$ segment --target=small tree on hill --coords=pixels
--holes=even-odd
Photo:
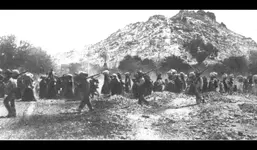
[[[178,71],[185,71],[191,68],[190,67],[190,66],[184,62],[184,60],[179,57],[173,55],[168,57],[167,57],[162,61],[160,65],[161,67],[160,66],[160,71],[165,72],[171,69],[176,69]]]
[[[218,50],[210,43],[205,44],[203,40],[200,38],[198,38],[184,43],[183,46],[197,61],[199,65],[201,63],[208,57],[210,58],[208,59],[213,59],[216,55],[217,57]]]

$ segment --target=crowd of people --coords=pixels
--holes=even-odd
[[[251,75],[245,76],[239,75],[235,77],[233,74],[228,75],[224,72],[219,79],[217,72],[211,72],[208,77],[198,72],[191,72],[187,74],[183,72],[177,72],[174,68],[167,72],[167,79],[162,79],[163,74],[158,74],[156,81],[153,82],[147,72],[137,71],[132,77],[131,73],[127,72],[123,74],[119,73],[110,74],[110,73],[107,69],[101,73],[92,76],[88,76],[88,73],[84,72],[69,74],[64,74],[61,76],[56,76],[52,70],[48,73],[41,76],[38,82],[38,90],[35,90],[36,81],[33,77],[33,74],[26,71],[21,73],[17,70],[8,70],[4,71],[0,70],[0,97],[4,98],[4,105],[8,112],[7,117],[16,117],[15,103],[15,99],[21,99],[21,101],[37,101],[34,95],[34,91],[37,91],[38,95],[40,99],[60,99],[64,98],[69,99],[77,99],[82,101],[78,107],[78,112],[80,112],[86,104],[91,112],[93,110],[90,99],[100,95],[98,92],[99,85],[99,81],[96,77],[100,75],[104,75],[104,82],[101,88],[101,93],[104,97],[108,97],[112,95],[122,95],[125,93],[131,93],[135,99],[138,99],[138,104],[143,105],[143,104],[147,105],[150,103],[144,98],[154,92],[158,92],[167,91],[177,93],[183,93],[193,95],[195,95],[197,104],[205,102],[201,94],[205,92],[216,91],[216,92],[232,94],[233,92],[250,93],[257,94],[257,75]],[[124,74],[124,80],[121,78]]]

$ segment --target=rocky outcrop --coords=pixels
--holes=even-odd
[[[219,50],[217,55],[214,60],[216,61],[220,61],[231,56],[239,56],[244,55],[249,56],[249,51],[252,50],[257,51],[257,43],[250,38],[247,38],[228,29],[224,23],[217,23],[215,14],[211,12],[206,12],[202,10],[196,11],[181,10],[178,14],[170,18],[168,18],[162,15],[156,15],[152,16],[145,22],[139,22],[130,24],[112,34],[107,38],[95,44],[88,46],[80,56],[89,56],[87,59],[92,63],[100,64],[103,65],[104,61],[99,54],[106,50],[109,58],[108,63],[109,67],[117,66],[120,60],[122,60],[125,55],[137,55],[142,58],[147,58],[155,60],[159,60],[167,56],[174,55],[179,56],[189,62],[195,61],[195,60],[188,51],[184,49],[182,44],[193,39],[200,38],[206,43],[210,43]]]

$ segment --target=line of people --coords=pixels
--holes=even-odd
[[[110,75],[110,73],[107,69],[98,75],[104,74],[104,83],[101,89],[101,94],[107,97],[113,95],[121,95],[125,93],[132,93],[134,98],[138,99],[138,104],[142,105],[144,104],[148,105],[150,103],[144,98],[154,92],[158,92],[167,91],[177,93],[184,93],[194,95],[196,96],[196,103],[198,104],[205,101],[200,94],[204,92],[215,91],[222,93],[227,93],[231,94],[234,92],[251,92],[257,95],[257,75],[250,75],[246,77],[239,75],[235,78],[233,74],[228,75],[224,73],[219,80],[217,72],[210,73],[209,77],[203,76],[196,72],[190,72],[188,75],[182,72],[178,73],[175,69],[171,69],[171,70],[167,72],[168,79],[163,80],[161,74],[158,74],[155,82],[153,82],[147,72],[137,71],[131,79],[131,75],[128,71],[124,74],[125,80],[122,79],[122,75],[118,73]],[[88,73],[83,72],[72,74],[64,74],[61,76],[55,76],[52,69],[48,74],[40,77],[38,94],[39,92],[39,98],[43,99],[64,98],[81,100],[78,110],[80,113],[86,104],[91,112],[93,109],[89,98],[94,98],[94,96],[99,96],[98,90],[99,86],[99,80],[91,76],[89,78]],[[15,117],[16,115],[14,100],[20,98],[25,101],[36,101],[33,91],[35,83],[32,73],[26,72],[21,73],[17,70],[8,70],[0,73],[0,96],[8,95],[4,99],[5,106],[8,111],[7,117]]]
[[[198,104],[205,101],[204,100],[201,95],[201,93],[214,91],[216,92],[232,94],[233,92],[246,93],[250,93],[257,94],[257,75],[250,74],[247,76],[238,75],[235,78],[233,74],[228,75],[225,73],[221,75],[221,78],[218,77],[218,73],[214,72],[210,72],[209,77],[205,76],[201,76],[198,72],[190,72],[188,75],[183,72],[178,73],[175,69],[171,69],[167,74],[168,78],[164,80],[162,79],[162,75],[158,74],[155,82],[153,82],[148,74],[141,71],[136,72],[133,79],[130,78],[130,73],[128,72],[125,73],[125,80],[123,81],[119,73],[111,75],[110,76],[108,71],[105,71],[104,84],[101,93],[106,95],[110,95],[121,94],[124,92],[128,93],[132,92],[134,97],[137,98],[140,105],[144,104],[148,104],[144,97],[149,95],[153,92],[158,92],[167,91],[177,93],[183,93],[196,96],[196,103]]]

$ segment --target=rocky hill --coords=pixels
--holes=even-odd
[[[210,12],[206,12],[202,10],[196,11],[181,10],[178,14],[170,18],[160,15],[151,16],[146,22],[142,22],[132,23],[117,31],[110,35],[108,38],[97,43],[86,47],[84,51],[77,55],[75,60],[79,60],[79,58],[87,59],[90,63],[103,64],[104,60],[99,55],[104,52],[107,52],[108,56],[108,63],[110,67],[117,66],[122,59],[127,55],[137,55],[142,58],[149,58],[154,60],[158,60],[171,55],[179,56],[188,62],[195,63],[196,61],[191,55],[190,53],[183,48],[183,43],[184,43],[193,39],[200,38],[205,42],[211,43],[216,48],[219,50],[217,57],[215,57],[214,61],[220,61],[231,56],[239,56],[244,55],[249,56],[249,51],[253,50],[257,52],[257,43],[250,38],[245,37],[228,29],[224,23],[217,23],[215,14]],[[76,55],[74,51],[72,55]]]

